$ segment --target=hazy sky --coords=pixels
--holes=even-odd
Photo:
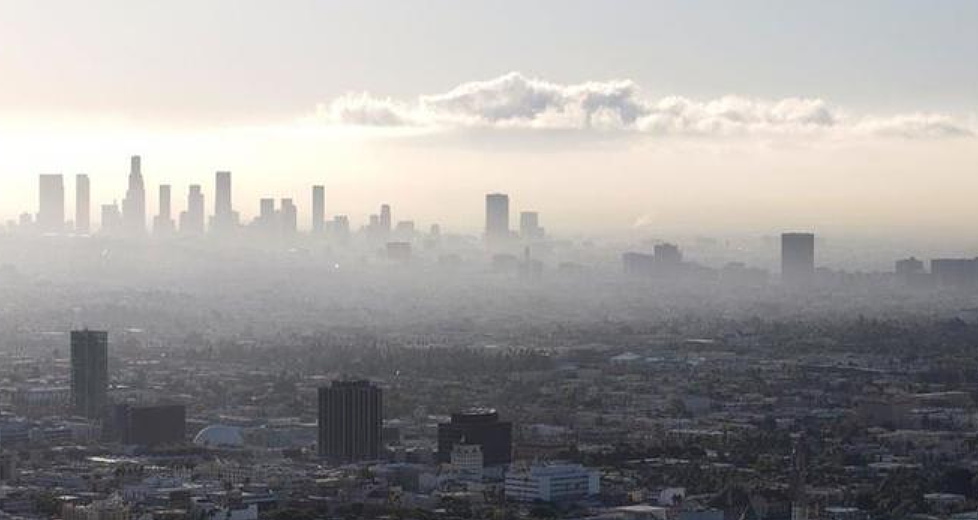
[[[99,204],[123,196],[129,154],[142,153],[148,185],[173,182],[180,211],[187,183],[202,182],[210,205],[214,170],[231,169],[235,175],[235,204],[246,215],[256,211],[258,195],[294,196],[307,211],[309,183],[326,183],[329,213],[349,213],[356,225],[381,202],[393,203],[396,216],[468,231],[481,226],[483,192],[507,191],[515,208],[537,208],[550,229],[597,231],[643,226],[656,231],[761,232],[790,227],[869,233],[958,233],[975,229],[978,207],[978,2],[842,1],[783,2],[369,1],[88,1],[0,0],[0,216],[36,210],[36,174],[89,172]]]

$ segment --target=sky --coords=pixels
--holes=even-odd
[[[685,1],[360,1],[356,2],[213,0],[205,1],[90,0],[85,2],[0,0],[0,218],[36,210],[38,173],[65,173],[70,203],[75,172],[90,174],[97,204],[123,198],[129,154],[141,154],[150,191],[163,182],[174,184],[176,211],[183,209],[187,184],[201,183],[210,204],[215,170],[230,169],[235,175],[235,205],[246,217],[255,213],[260,196],[293,197],[307,213],[310,184],[326,185],[328,214],[348,214],[356,225],[384,201],[393,205],[396,217],[461,231],[480,229],[485,192],[509,192],[514,210],[539,209],[543,225],[565,234],[617,232],[733,234],[770,233],[789,228],[831,233],[958,236],[974,229],[978,207],[978,3],[970,1],[755,2]]]

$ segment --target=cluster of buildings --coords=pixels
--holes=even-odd
[[[185,211],[174,213],[172,186],[164,183],[158,186],[158,213],[150,221],[147,208],[147,192],[140,156],[132,156],[130,162],[128,186],[121,204],[117,202],[100,206],[99,234],[138,237],[151,231],[154,236],[167,237],[177,234],[199,236],[209,233],[215,236],[231,236],[247,226],[267,236],[290,236],[299,231],[297,203],[291,198],[261,198],[256,217],[246,226],[233,206],[231,171],[215,172],[213,212],[208,219],[203,188],[198,184],[190,185],[186,197]],[[41,174],[39,178],[39,204],[37,214],[23,213],[17,223],[9,223],[11,227],[30,229],[43,234],[72,233],[86,235],[96,232],[92,219],[91,180],[87,174],[78,174],[75,178],[74,220],[67,220],[65,212],[65,180],[63,174]],[[486,221],[485,238],[489,246],[503,248],[512,244],[517,237],[530,241],[543,240],[545,233],[536,211],[520,212],[518,235],[511,230],[509,200],[508,195],[495,193],[486,196]],[[393,222],[391,205],[382,203],[379,213],[370,215],[362,231],[365,236],[376,241],[389,242],[394,250],[410,242],[417,230],[412,220]],[[311,221],[309,229],[313,235],[328,235],[338,242],[346,240],[352,232],[348,215],[336,215],[328,221],[326,214],[326,194],[324,185],[314,185],[311,189]],[[430,235],[437,237],[441,228],[435,223],[429,230]]]
[[[694,320],[630,329],[611,323],[522,336],[514,349],[403,346],[394,351],[372,338],[332,345],[280,343],[264,347],[249,343],[179,350],[148,345],[110,348],[106,332],[81,329],[71,334],[68,357],[4,353],[0,367],[0,512],[10,518],[257,518],[382,517],[421,514],[450,518],[505,517],[688,520],[859,520],[888,517],[894,511],[949,520],[962,520],[978,510],[972,479],[978,474],[976,384],[973,378],[943,376],[957,364],[966,373],[972,367],[941,346],[920,354],[900,347],[877,349],[877,344],[931,343],[932,337],[963,336],[960,323],[913,330],[868,321],[833,328],[830,323],[785,325],[754,320],[727,320],[712,324]],[[339,374],[358,372],[371,380],[347,379]]]

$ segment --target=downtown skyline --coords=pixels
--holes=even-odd
[[[147,156],[146,186],[171,183],[176,204],[187,189],[218,169],[236,172],[236,206],[250,219],[261,196],[302,199],[309,185],[325,184],[335,214],[366,215],[385,200],[422,222],[451,222],[467,232],[482,228],[481,210],[472,202],[489,192],[508,192],[547,215],[550,228],[591,235],[641,232],[715,235],[762,234],[783,228],[813,228],[830,234],[957,242],[978,218],[971,194],[978,191],[978,100],[975,96],[978,8],[969,2],[925,6],[908,1],[774,6],[764,2],[619,3],[607,10],[579,1],[462,7],[440,0],[420,9],[376,1],[347,5],[300,1],[286,11],[256,2],[173,2],[164,10],[147,3],[100,0],[85,6],[0,1],[0,76],[13,79],[0,88],[0,219],[16,218],[34,193],[37,173],[90,174],[93,200],[119,199],[119,158],[137,153]]]

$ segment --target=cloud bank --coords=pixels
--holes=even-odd
[[[375,97],[368,93],[348,94],[318,107],[314,119],[328,124],[367,127],[401,127],[437,130],[468,129],[526,129],[633,133],[657,136],[692,136],[699,137],[804,135],[837,137],[872,136],[931,139],[974,136],[975,132],[969,125],[947,114],[917,113],[886,115],[852,115],[818,98],[755,99],[731,95],[704,101],[675,96],[653,99],[646,98],[637,84],[629,80],[594,81],[576,84],[557,84],[513,72],[490,80],[464,83],[444,93],[424,95],[412,101]]]

